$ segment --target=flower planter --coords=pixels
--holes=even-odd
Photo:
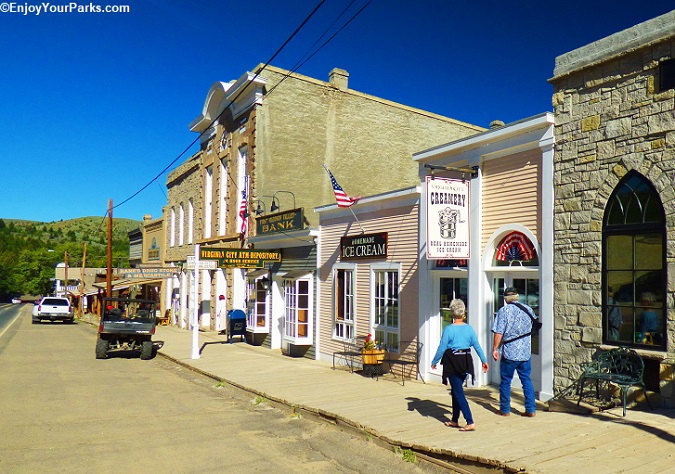
[[[362,349],[362,357],[364,365],[376,365],[381,364],[384,358],[385,354],[385,349]]]

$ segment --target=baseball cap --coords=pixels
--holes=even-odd
[[[517,289],[513,287],[507,287],[504,291],[504,296],[518,295],[519,294]]]

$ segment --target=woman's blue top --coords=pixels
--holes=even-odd
[[[457,350],[474,348],[482,363],[486,363],[487,359],[478,341],[474,330],[469,324],[453,324],[445,327],[442,335],[441,340],[435,355],[432,361],[432,365],[436,365],[441,359],[447,349]]]

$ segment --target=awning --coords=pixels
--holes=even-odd
[[[254,270],[251,270],[246,273],[246,278],[250,278],[254,279],[264,275],[268,274],[269,270],[267,269],[258,269]]]
[[[282,275],[282,279],[292,280],[311,275],[313,274],[313,270],[305,269],[302,269],[298,270],[293,270],[286,273]]]
[[[514,231],[506,236],[499,245],[496,250],[496,260],[501,261],[511,261],[515,260],[524,261],[528,261],[536,256],[536,251],[531,241],[522,232]]]
[[[164,282],[164,279],[123,279],[119,280],[114,280],[112,283],[112,290],[119,290],[126,289],[132,286],[137,285],[142,285],[149,284],[160,283]],[[95,287],[105,289],[107,288],[107,282],[99,282],[93,284]]]

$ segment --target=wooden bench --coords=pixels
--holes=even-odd
[[[386,352],[384,360],[381,362],[388,364],[389,372],[392,372],[392,366],[399,366],[401,372],[402,384],[405,385],[406,369],[412,379],[413,375],[423,380],[419,367],[420,356],[422,351],[423,343],[414,340],[412,341],[402,341],[393,345],[385,346]]]
[[[626,407],[627,391],[632,387],[640,387],[644,392],[646,400],[651,410],[651,404],[647,395],[643,379],[644,363],[642,359],[634,350],[625,347],[621,347],[600,353],[595,359],[582,366],[583,371],[580,377],[578,386],[579,398],[577,405],[581,402],[584,393],[583,391],[585,382],[594,380],[596,384],[596,397],[599,397],[599,385],[602,381],[620,386],[623,406],[623,416],[626,416]]]

